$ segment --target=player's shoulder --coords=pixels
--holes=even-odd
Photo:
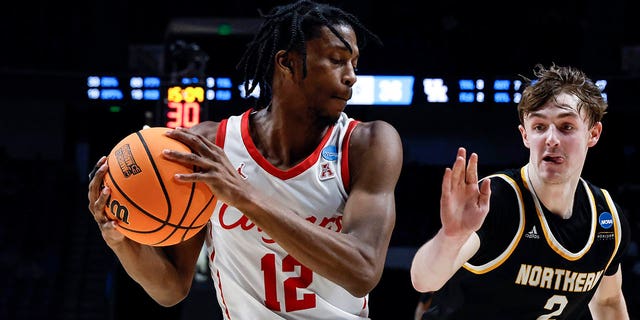
[[[349,150],[349,158],[350,170],[358,170],[364,167],[377,168],[372,171],[383,170],[394,172],[398,175],[403,161],[403,149],[401,140],[398,132],[392,125],[385,121],[381,120],[375,120],[373,121],[359,121],[350,135],[348,148]]]
[[[519,192],[517,191],[520,187],[521,179],[520,173],[520,169],[512,168],[507,168],[488,175],[483,179],[490,178],[491,181],[492,198],[496,198],[499,195],[511,195]]]
[[[581,176],[580,181],[584,183],[584,186],[592,192],[590,192],[596,200],[596,204],[597,203],[601,204],[604,209],[609,206],[608,202],[611,202],[618,206],[617,202],[614,198],[614,194],[611,194],[608,190],[603,187],[596,184],[582,177]],[[587,193],[580,191],[579,193],[582,197],[582,201],[589,202],[591,197],[587,197]],[[582,183],[577,186],[582,190]]]
[[[400,137],[396,129],[386,121],[380,120],[372,121],[358,121],[349,136],[347,141],[348,167],[351,179],[350,185],[352,191],[358,188],[364,188],[370,191],[377,190],[386,192],[392,190],[395,186],[402,170],[403,158],[403,149]]]
[[[484,179],[489,178],[490,178],[494,180],[517,183],[521,180],[520,171],[519,169],[511,168],[506,168],[508,169],[504,169],[497,171],[496,171],[484,177]]]
[[[580,180],[584,182],[591,190],[597,190],[595,191],[601,190],[605,190],[605,188],[601,187],[595,183],[591,181],[586,178],[582,177],[580,177]]]
[[[400,142],[400,137],[396,128],[389,123],[383,120],[361,121],[356,120],[357,124],[352,134],[352,142],[358,142],[369,143],[376,140],[381,141]]]
[[[512,179],[519,179],[520,175],[520,170],[522,169],[514,168],[507,168],[495,172],[493,175],[511,178]]]
[[[361,155],[369,160],[378,159],[382,161],[389,161],[389,163],[395,163],[397,159],[402,159],[403,149],[401,139],[397,130],[392,125],[385,121],[381,120],[376,120],[372,121],[359,121],[350,135],[349,143],[350,155]]]

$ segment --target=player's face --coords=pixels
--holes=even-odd
[[[579,177],[583,168],[588,149],[596,144],[600,136],[603,125],[599,122],[590,128],[584,112],[580,113],[577,110],[578,99],[573,95],[562,93],[549,101],[540,109],[525,116],[524,123],[520,128],[524,144],[530,149],[530,163],[534,172],[538,175],[541,180],[548,183],[563,183]]]
[[[326,27],[321,28],[321,36],[308,41],[306,46],[307,54],[307,77],[299,80],[300,86],[310,111],[321,121],[335,122],[345,107],[352,94],[352,87],[356,81],[355,71],[359,56],[359,50],[355,33],[351,27],[346,25],[334,26],[351,46],[352,52],[347,48],[343,42]]]

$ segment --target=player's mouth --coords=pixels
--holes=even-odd
[[[553,156],[549,155],[544,157],[543,156],[543,161],[552,163],[556,164],[560,164],[564,162],[565,160],[565,158],[561,156]]]
[[[333,96],[333,98],[339,99],[340,100],[347,101],[351,99],[352,95],[352,90],[348,90],[350,91],[340,92],[340,93]]]

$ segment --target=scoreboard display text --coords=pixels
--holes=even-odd
[[[192,127],[217,108],[221,108],[229,103],[249,97],[245,92],[243,83],[225,76],[199,78],[191,77],[182,78],[178,83],[165,82],[160,77],[148,76],[119,77],[115,76],[88,76],[86,97],[90,100],[107,102],[111,104],[122,102],[131,105],[138,103],[151,103],[160,104],[160,115],[156,115],[155,119],[161,119],[159,124],[169,127]],[[408,75],[359,75],[358,80],[354,86],[352,98],[348,101],[349,105],[425,108],[435,105],[449,106],[453,108],[462,108],[466,105],[491,106],[502,105],[515,107],[520,100],[521,93],[525,85],[521,79],[472,77],[452,78],[418,78]],[[607,80],[597,80],[596,83],[607,100]],[[249,95],[256,98],[259,94],[259,87]],[[240,103],[233,103],[237,105],[244,105]]]
[[[205,90],[203,87],[193,86],[188,86],[184,87],[179,85],[168,87],[166,96],[167,104],[166,102],[167,109],[165,114],[167,119],[165,126],[170,128],[183,127],[188,128],[198,124],[201,120],[200,116],[202,107],[201,104],[205,102],[204,95]]]

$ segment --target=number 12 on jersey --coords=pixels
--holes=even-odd
[[[276,256],[272,253],[268,253],[261,258],[261,267],[264,277],[265,299],[264,303],[270,309],[276,311],[281,311],[283,307],[286,312],[289,312],[313,308],[316,306],[316,298],[315,294],[309,293],[303,294],[301,298],[298,297],[297,290],[308,287],[313,282],[313,272],[308,268],[301,264],[291,256],[287,255],[282,261],[281,272],[293,272],[299,270],[298,276],[293,276],[288,278],[279,284],[276,275],[277,271]],[[283,288],[284,297],[278,297],[278,293],[277,286],[282,284]]]

